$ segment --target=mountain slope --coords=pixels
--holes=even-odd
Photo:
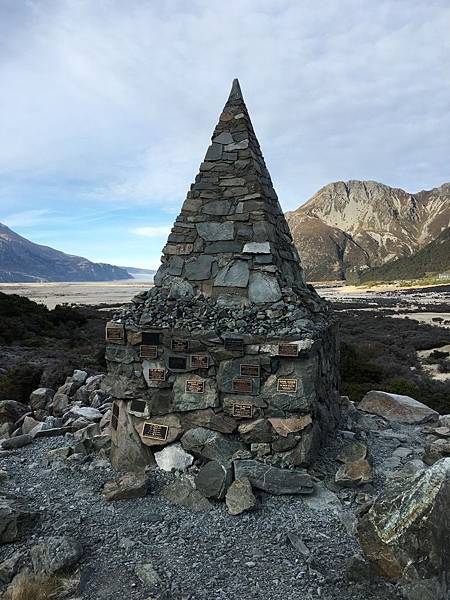
[[[435,274],[450,271],[450,228],[447,228],[434,240],[419,250],[411,256],[398,259],[381,266],[369,270],[361,274],[360,278],[361,282],[381,281],[404,280],[421,278],[431,273]]]
[[[49,247],[36,244],[17,234],[6,226],[0,223],[0,282],[34,282],[57,281],[104,281],[130,279],[129,273],[125,270],[118,267],[102,263],[94,263],[84,258],[66,254]]]
[[[307,278],[311,280],[340,279],[350,279],[356,277],[361,271],[413,253],[437,237],[441,231],[450,226],[450,183],[431,190],[413,194],[372,181],[349,181],[331,183],[321,189],[307,202],[295,211],[287,213],[286,217],[303,262]]]

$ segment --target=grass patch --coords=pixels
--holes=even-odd
[[[4,600],[57,600],[66,598],[68,594],[72,594],[77,588],[79,581],[74,578],[64,578],[33,574],[25,572],[18,576],[8,588],[4,596]]]

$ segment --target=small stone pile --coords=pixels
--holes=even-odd
[[[336,428],[340,412],[335,326],[329,306],[304,279],[301,263],[271,181],[238,84],[236,79],[204,159],[164,247],[161,265],[154,278],[155,287],[134,297],[131,303],[116,314],[106,329],[106,358],[109,372],[101,387],[114,398],[111,425],[113,466],[122,470],[141,469],[154,463],[154,453],[180,440],[182,447],[203,463],[195,482],[205,497],[224,498],[234,478],[243,481],[234,489],[243,490],[247,484],[275,493],[312,493],[312,483],[303,469],[312,463],[325,436]]]

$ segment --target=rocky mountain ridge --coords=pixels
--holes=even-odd
[[[309,280],[354,279],[361,272],[404,256],[409,256],[436,238],[450,223],[450,184],[446,183],[429,191],[424,191],[414,194],[376,182],[351,180],[347,182],[336,182],[326,185],[302,206],[286,215],[295,243],[300,252],[302,262]]]
[[[107,281],[131,279],[130,275],[125,269],[104,263],[94,263],[85,258],[67,254],[49,247],[34,243],[14,232],[5,225],[0,222],[0,282],[4,283],[25,282],[72,281]]]

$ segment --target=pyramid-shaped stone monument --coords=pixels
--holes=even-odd
[[[163,251],[163,261],[155,279],[155,285],[169,285],[174,278],[180,278],[195,289],[212,298],[234,295],[255,303],[271,303],[281,300],[283,288],[305,288],[304,279],[300,260],[266,166],[245,105],[237,78],[213,134],[212,140],[195,181],[189,192]]]
[[[109,371],[104,386],[114,398],[111,421],[113,465],[120,469],[140,469],[163,457],[165,461],[183,450],[194,456],[197,488],[207,497],[221,498],[234,478],[248,478],[252,485],[276,493],[310,493],[313,489],[304,468],[310,464],[327,433],[335,428],[340,415],[335,328],[329,306],[304,280],[301,264],[269,175],[238,84],[235,80],[204,160],[171,231],[153,287],[132,299],[106,326],[106,357]]]

